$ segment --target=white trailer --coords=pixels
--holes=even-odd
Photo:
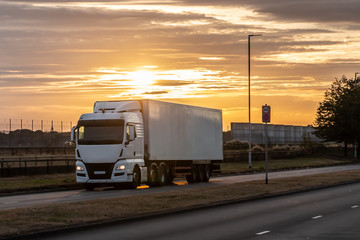
[[[222,127],[222,114],[221,110],[150,100],[136,100],[132,101],[106,101],[95,102],[93,113],[81,115],[77,125],[72,131],[72,141],[76,142],[76,176],[77,182],[84,183],[87,189],[91,189],[100,184],[119,186],[126,184],[132,187],[136,187],[144,182],[150,185],[164,185],[172,182],[175,176],[184,176],[189,183],[198,182],[207,182],[213,170],[219,170],[219,163],[223,160]]]

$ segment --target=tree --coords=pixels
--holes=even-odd
[[[345,142],[345,155],[346,153],[347,143],[351,143],[355,142],[355,138],[359,140],[360,133],[359,131],[360,117],[360,82],[356,87],[354,79],[348,79],[344,76],[340,79],[336,78],[329,89],[325,93],[324,100],[319,105],[316,116],[315,125],[315,134],[326,141]]]

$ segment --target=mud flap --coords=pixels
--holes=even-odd
[[[140,167],[141,175],[141,182],[147,182],[147,167]]]

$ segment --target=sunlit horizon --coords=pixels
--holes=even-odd
[[[272,108],[272,124],[308,125],[313,123],[318,105],[334,79],[344,75],[352,79],[355,72],[359,72],[360,54],[360,25],[357,12],[360,3],[346,0],[341,2],[329,0],[319,2],[307,1],[296,1],[254,2],[242,0],[198,1],[178,0],[174,1],[152,0],[115,2],[111,1],[57,1],[16,1],[0,0],[0,56],[0,98],[4,104],[0,108],[3,119],[58,119],[75,122],[82,113],[91,112],[94,101],[133,99],[151,99],[214,108],[223,110],[224,130],[229,128],[231,122],[248,122],[248,34],[263,34],[251,40],[251,108],[252,122],[261,123],[261,106],[268,103]]]

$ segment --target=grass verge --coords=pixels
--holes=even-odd
[[[354,163],[355,162],[350,160],[334,159],[323,157],[299,157],[301,158],[285,159],[278,159],[274,160],[270,159],[269,162],[269,170],[271,171],[288,169],[317,167],[332,166],[348,164]],[[247,160],[242,162],[232,163],[225,163],[221,164],[221,172],[225,174],[229,174],[244,173],[260,171],[265,171],[265,161],[252,161],[252,167],[250,170]]]
[[[270,180],[270,182],[267,186],[263,181],[256,181],[218,186],[206,186],[202,188],[169,191],[165,193],[150,193],[141,195],[124,197],[102,200],[94,200],[75,203],[57,204],[19,209],[0,211],[0,237],[10,236],[45,230],[49,230],[77,226],[106,221],[118,220],[164,212],[192,208],[225,202],[244,200],[277,194],[309,189],[337,184],[347,182],[360,181],[360,170],[348,171],[315,175],[303,177],[296,177]]]
[[[4,193],[21,192],[32,190],[53,189],[70,187],[76,185],[75,173],[69,174],[62,174],[42,175],[24,176],[20,176],[8,178],[0,178],[0,193]]]

